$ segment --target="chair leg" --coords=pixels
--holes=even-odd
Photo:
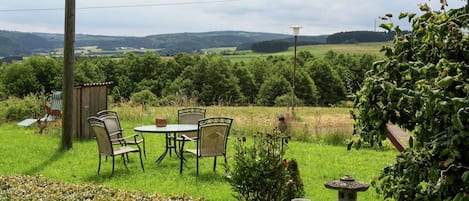
[[[227,157],[225,153],[224,156],[223,154],[224,158],[225,167],[228,167],[227,161]],[[225,168],[225,172],[227,173],[228,169],[229,168]]]
[[[112,170],[111,177],[114,173],[114,170],[115,158],[113,154],[112,159]]]
[[[121,155],[121,157],[123,161],[125,167],[128,171],[128,169],[125,157],[124,155]],[[127,153],[126,152],[126,154],[127,154]]]
[[[196,176],[198,176],[199,170],[199,156],[196,156]]]
[[[184,150],[183,152],[184,145],[184,141],[182,141],[182,145],[179,147],[180,149],[179,151],[181,156],[180,159],[180,174],[182,174],[183,168],[184,157],[183,156]],[[181,143],[180,141],[179,143]]]
[[[98,173],[99,175],[101,164],[101,154],[99,154],[99,160],[98,169]]]
[[[216,166],[217,158],[218,157],[214,156],[214,163],[213,170],[215,173],[216,170]]]
[[[144,171],[144,166],[142,160],[142,155],[140,150],[139,153],[139,154],[141,166],[143,171]]]
[[[145,159],[147,159],[146,154],[145,141],[144,139],[143,142],[143,150]]]

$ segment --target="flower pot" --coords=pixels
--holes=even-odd
[[[167,124],[167,119],[165,118],[161,118],[157,117],[159,118],[155,118],[155,125],[158,127],[165,127]]]

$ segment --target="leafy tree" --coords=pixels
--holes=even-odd
[[[235,63],[233,67],[233,72],[235,76],[239,79],[239,84],[241,92],[246,98],[246,103],[254,103],[256,97],[258,92],[258,88],[259,88],[255,82],[254,77],[254,75],[248,70],[247,66],[243,66],[239,63]]]
[[[340,101],[345,99],[346,91],[343,82],[340,78],[336,71],[334,70],[329,62],[323,59],[316,59],[318,60],[311,61],[306,64],[305,67],[308,73],[313,80],[318,90],[320,97],[318,103],[321,105],[326,106],[331,104],[335,104]]]
[[[29,65],[24,65],[20,63],[12,63],[14,64],[7,65],[2,68],[2,72],[0,75],[0,82],[2,82],[7,94],[20,98],[21,98],[31,93],[40,93],[44,91],[44,89],[40,83],[39,83],[34,74],[34,69]]]
[[[295,95],[297,97],[302,100],[304,101],[301,101],[308,105],[316,105],[318,101],[319,97],[318,91],[316,86],[313,80],[303,69],[299,69],[297,73],[296,74]],[[297,103],[297,101],[294,102]]]
[[[397,157],[397,162],[385,168],[375,184],[376,188],[383,193],[384,197],[396,200],[469,200],[469,63],[469,55],[467,51],[469,47],[469,36],[467,31],[469,23],[469,2],[461,8],[437,11],[432,11],[427,4],[421,4],[420,8],[423,14],[419,16],[415,14],[403,13],[398,18],[407,18],[412,24],[412,34],[403,34],[398,25],[394,29],[397,35],[394,39],[394,46],[384,48],[386,59],[376,63],[366,77],[364,85],[356,96],[354,119],[355,119],[355,132],[360,134],[362,141],[372,144],[377,144],[386,139],[386,123],[396,124],[412,132],[416,140],[409,141],[409,147]],[[389,31],[393,30],[393,23],[380,25]],[[441,1],[443,10],[447,1]]]
[[[117,74],[115,86],[113,90],[116,97],[120,97],[129,98],[132,93],[136,92],[135,87],[137,87],[138,83],[145,79],[150,80],[159,78],[158,69],[160,68],[164,68],[165,64],[161,57],[147,51],[144,55],[140,56],[130,53],[125,55],[121,62],[118,64],[116,72]],[[157,85],[153,86],[149,86],[151,91],[156,94],[160,94],[161,87]],[[160,83],[158,82],[152,82],[155,83]]]
[[[105,76],[102,70],[91,60],[85,60],[76,63],[74,71],[74,78],[75,84],[80,85],[80,84],[91,83],[104,82],[105,80]]]
[[[217,104],[221,102],[226,103],[236,102],[235,103],[241,102],[245,99],[238,84],[239,80],[234,75],[232,71],[232,65],[229,60],[218,55],[212,55],[204,55],[192,66],[186,67],[179,77],[175,80],[167,91],[167,95],[177,93],[182,93],[189,97],[194,93],[198,94],[202,104]]]
[[[251,73],[253,74],[256,85],[257,86],[261,86],[266,78],[272,75],[273,73],[272,67],[273,65],[271,62],[264,59],[258,58],[253,58],[249,64],[248,63],[248,68]]]
[[[62,67],[61,63],[57,60],[53,58],[35,56],[29,58],[24,61],[24,65],[29,66],[33,69],[34,75],[39,83],[43,86],[45,92],[50,92],[54,90],[62,90]]]
[[[311,51],[299,51],[297,55],[297,65],[299,66],[303,66],[309,61],[315,60],[316,59],[314,55],[313,55]]]
[[[376,61],[376,57],[368,54],[355,55],[345,54],[338,54],[332,51],[328,51],[326,54],[325,59],[329,61],[337,72],[344,83],[348,94],[351,94],[356,92],[360,89],[363,84],[363,81],[365,76],[365,72],[371,69],[374,61]]]
[[[289,82],[282,76],[277,74],[266,79],[264,83],[262,84],[260,88],[259,93],[256,99],[256,103],[259,104],[264,105],[271,106],[275,104],[275,100],[277,97],[291,92],[291,86]]]
[[[99,69],[104,73],[105,79],[103,79],[107,82],[108,81],[112,81],[116,80],[117,74],[117,70],[116,65],[117,67],[117,61],[111,58],[109,58],[103,57],[105,58],[100,58],[96,59],[95,63],[98,68]]]

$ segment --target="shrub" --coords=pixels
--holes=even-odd
[[[6,176],[0,175],[0,200],[186,200],[203,200],[203,198],[192,198],[185,195],[179,196],[170,196],[166,197],[158,194],[152,194],[152,195],[142,192],[130,192],[122,190],[114,189],[100,185],[95,185],[85,184],[79,185],[49,180],[40,176],[30,177],[32,176]]]
[[[233,170],[228,175],[228,179],[234,191],[239,194],[233,195],[239,200],[266,200],[270,201],[285,200],[290,200],[296,197],[302,197],[304,194],[303,186],[295,160],[288,160],[283,158],[288,141],[288,137],[282,136],[279,131],[274,131],[273,134],[268,134],[264,136],[258,133],[254,136],[252,146],[246,147],[246,137],[239,138],[236,147],[236,153],[234,157],[235,164]]]
[[[150,90],[146,89],[143,90],[138,92],[137,92],[131,95],[131,98],[130,98],[132,102],[140,104],[145,105],[155,106],[157,98],[155,94],[153,94]]]
[[[14,97],[10,97],[6,100],[0,103],[0,111],[2,111],[0,114],[0,122],[13,121],[17,121],[22,120],[28,118],[37,118],[46,113],[43,106],[45,103],[45,97],[41,95],[37,96],[32,94],[30,94],[21,99]]]

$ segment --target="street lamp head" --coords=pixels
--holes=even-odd
[[[300,27],[301,29],[302,27],[298,25],[294,25],[290,27],[293,29],[293,34],[294,36],[298,36],[299,34]]]

